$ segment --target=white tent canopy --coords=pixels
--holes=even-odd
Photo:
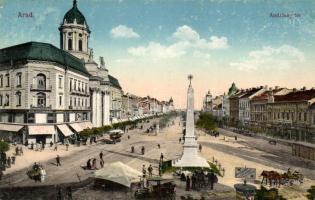
[[[138,182],[139,182],[142,173],[118,161],[113,163],[105,164],[103,168],[94,172],[94,177],[97,178],[106,180],[118,183],[127,187],[131,187],[131,183]]]
[[[124,131],[120,129],[113,129],[115,130],[110,130],[109,133],[124,133]]]

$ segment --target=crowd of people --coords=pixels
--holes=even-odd
[[[195,170],[190,177],[188,174],[186,177],[184,173],[181,174],[181,179],[182,181],[186,181],[186,191],[195,190],[200,190],[201,188],[210,187],[211,190],[213,190],[214,186],[214,184],[218,182],[218,178],[217,177],[213,172],[214,171],[205,172],[201,170]]]

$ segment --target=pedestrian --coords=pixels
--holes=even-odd
[[[237,141],[237,136],[235,136],[235,141]]]
[[[160,162],[163,163],[164,157],[163,153],[161,153],[160,158]]]
[[[7,159],[7,167],[10,168],[11,166],[11,159],[10,155]]]
[[[15,163],[15,161],[16,157],[14,156],[11,157],[12,163],[13,166]]]
[[[129,141],[130,137],[130,136],[128,135],[127,137]]]
[[[160,144],[156,145],[158,146],[158,149],[160,149]]]
[[[181,143],[181,138],[179,138],[179,143]]]
[[[150,164],[148,168],[149,177],[152,177],[153,168],[151,164]]]
[[[186,191],[190,191],[190,179],[188,175],[187,174],[186,181]]]
[[[54,146],[53,145],[53,142],[51,140],[50,142],[50,147]]]
[[[104,162],[101,158],[100,163],[101,168],[105,167],[104,166]]]
[[[15,149],[15,153],[18,157],[19,153],[19,147],[16,147]]]
[[[199,144],[199,149],[200,153],[202,150],[202,146],[203,145]]]
[[[59,155],[57,155],[56,160],[57,166],[61,166],[60,159]]]
[[[58,149],[57,143],[55,143],[54,151],[57,151]]]
[[[96,169],[96,160],[95,157],[92,161],[92,169]]]
[[[208,180],[208,182],[210,178],[210,189],[213,190],[213,188],[216,176],[215,175],[212,171],[211,171],[209,175]]]
[[[100,158],[103,162],[103,152],[101,151],[99,155]]]
[[[145,151],[144,145],[143,147],[142,145],[141,151],[142,155],[144,155]]]
[[[69,145],[69,143],[66,143],[66,151],[68,151]]]
[[[196,189],[196,175],[194,172],[191,179],[192,184],[191,187],[193,190]]]
[[[3,174],[3,172],[0,168],[0,180],[2,180]]]
[[[134,153],[134,146],[131,146],[131,153]]]
[[[91,160],[90,158],[87,162],[87,169],[90,170],[91,168]]]
[[[225,169],[223,167],[222,169],[222,177],[223,177],[225,173]]]
[[[34,148],[34,143],[32,141],[31,146],[32,151]]]
[[[144,164],[142,169],[143,177],[147,176],[146,175],[146,169]]]

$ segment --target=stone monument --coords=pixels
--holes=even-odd
[[[183,152],[181,158],[178,160],[174,160],[173,162],[173,166],[176,167],[203,167],[208,168],[209,166],[207,160],[202,157],[198,154],[198,144],[196,140],[194,124],[194,91],[191,84],[191,81],[193,77],[194,76],[190,75],[188,77],[189,81],[189,85],[187,95],[187,102],[186,123],[186,131],[185,138],[183,146]]]

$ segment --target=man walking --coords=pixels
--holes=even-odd
[[[160,162],[163,163],[164,156],[163,153],[161,153],[160,158]]]
[[[57,155],[56,160],[57,166],[61,166],[60,159],[59,155]]]
[[[99,155],[100,158],[103,162],[103,152],[101,151]]]
[[[69,143],[66,143],[66,151],[68,151],[69,145]]]
[[[150,164],[148,168],[149,176],[150,177],[152,177],[153,168],[151,164]]]

